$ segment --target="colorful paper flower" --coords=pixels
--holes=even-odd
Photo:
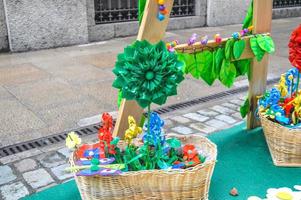
[[[70,132],[67,136],[66,141],[66,145],[69,149],[73,149],[80,145],[81,143],[81,138],[74,132]]]
[[[138,135],[142,133],[142,128],[138,126],[137,125],[135,119],[131,116],[128,117],[129,128],[125,131],[125,135],[124,140],[129,144],[131,143],[133,139],[137,137]]]
[[[250,200],[300,200],[301,198],[301,192],[299,191],[293,191],[289,188],[284,187],[282,188],[277,188],[279,189],[273,188],[271,188],[267,190],[267,194],[265,199],[264,197],[264,199],[257,196],[252,196],[247,199]]]
[[[143,137],[143,142],[154,146],[163,145],[165,142],[165,137],[163,129],[162,129],[164,125],[164,122],[156,112],[152,112],[150,115],[149,130],[146,129],[148,129],[148,125],[147,123],[145,124],[146,130]]]
[[[292,65],[298,69],[300,72],[301,70],[301,25],[299,25],[299,27],[294,30],[291,35],[289,45],[289,59]]]
[[[102,118],[102,125],[99,130],[98,132],[98,136],[101,150],[106,152],[106,151],[110,154],[115,154],[115,146],[113,145],[111,145],[111,143],[113,139],[112,135],[113,125],[113,119],[111,115],[107,113],[103,113]]]
[[[187,163],[188,166],[194,166],[201,163],[200,158],[199,160],[198,152],[194,145],[188,144],[183,147],[183,158]]]
[[[118,59],[112,72],[117,76],[112,86],[122,90],[122,97],[128,100],[136,100],[142,108],[149,106],[152,102],[161,105],[165,103],[168,96],[177,95],[177,87],[180,82],[184,80],[182,69],[183,63],[178,60],[176,54],[171,53],[166,49],[166,45],[162,41],[154,45],[153,45],[146,41],[136,41],[134,44],[125,48],[124,53],[118,55]]]

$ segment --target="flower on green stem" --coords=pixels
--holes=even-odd
[[[153,45],[146,41],[136,41],[134,44],[129,46],[124,49],[124,53],[118,55],[118,59],[112,72],[117,76],[112,86],[119,89],[122,91],[122,97],[128,100],[136,100],[143,109],[153,103],[161,105],[165,103],[168,96],[177,95],[177,87],[180,82],[184,80],[182,69],[183,63],[178,60],[177,55],[169,52],[166,48],[165,43],[161,41],[157,44]]]

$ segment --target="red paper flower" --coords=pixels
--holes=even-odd
[[[299,27],[293,31],[290,38],[289,47],[289,59],[292,65],[298,69],[301,73],[301,25],[299,25]]]
[[[111,115],[107,113],[103,113],[102,118],[102,128],[101,126],[98,132],[98,136],[100,141],[101,148],[103,149],[107,148],[109,154],[115,154],[115,146],[110,144],[113,139],[112,135],[113,125],[113,119]]]
[[[183,159],[189,163],[187,164],[190,166],[194,166],[201,163],[200,158],[199,160],[198,152],[194,145],[192,145],[188,144],[183,147]],[[188,162],[193,162],[192,164],[191,164]]]

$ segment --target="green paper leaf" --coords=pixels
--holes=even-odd
[[[236,75],[237,77],[240,76],[250,73],[249,72],[251,60],[249,59],[245,59],[243,60],[235,61],[234,64],[236,67],[237,75]]]
[[[265,51],[269,53],[274,53],[275,51],[275,46],[273,41],[271,37],[270,36],[266,36],[258,35],[257,38],[257,42],[260,48]]]
[[[214,62],[215,60],[215,70],[216,78],[218,78],[220,73],[221,68],[223,60],[224,60],[225,56],[224,48],[218,48],[216,52]]]
[[[199,79],[200,75],[200,74],[196,66],[195,54],[180,53],[178,55],[178,59],[184,63],[184,73],[186,74],[190,74],[195,78]]]
[[[175,138],[169,138],[171,139],[167,139],[166,141],[171,148],[180,148],[181,146],[181,141]]]
[[[247,13],[243,22],[243,26],[242,29],[248,28],[248,27],[252,26],[253,16],[253,0],[250,2],[250,4],[248,8]]]
[[[204,51],[196,54],[197,68],[199,72],[201,77],[208,85],[212,85],[216,78],[216,77],[213,66],[213,53],[209,51]]]
[[[239,59],[244,51],[246,44],[244,40],[239,40],[234,42],[233,50],[233,54],[235,59]]]
[[[230,88],[233,84],[235,80],[236,76],[236,70],[235,65],[228,60],[224,59],[222,65],[220,73],[220,80],[225,86]]]
[[[250,39],[250,45],[253,52],[258,62],[260,62],[264,56],[265,52],[262,50],[258,44],[257,39],[254,37]]]
[[[245,118],[248,113],[249,113],[250,109],[250,103],[248,98],[247,98],[244,103],[240,108],[240,111],[242,118]]]
[[[232,58],[232,54],[233,50],[232,50],[234,43],[234,39],[231,39],[227,40],[225,48],[225,57],[228,61],[229,60]]]
[[[157,165],[158,165],[160,169],[165,169],[169,168],[169,166],[165,161],[159,160],[157,161]]]

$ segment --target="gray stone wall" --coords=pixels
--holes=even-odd
[[[231,24],[235,24],[242,23],[244,19],[246,13],[250,2],[250,0],[208,0],[207,13],[207,25],[210,26],[218,26]]]
[[[88,42],[87,17],[87,13],[86,0],[3,0],[6,5],[8,26],[8,32],[11,51],[23,51],[70,45]]]
[[[273,9],[273,18],[276,19],[280,18],[297,17],[301,17],[301,7],[291,7],[289,8],[283,8]]]
[[[139,27],[138,22],[127,22],[107,24],[95,24],[94,17],[94,0],[87,0],[88,23],[89,41],[93,42],[98,41],[111,39],[117,37],[123,37],[127,36],[136,35],[138,32]],[[206,25],[206,20],[207,0],[196,0],[196,11],[195,9],[196,16],[176,18],[171,18],[167,30],[175,30],[179,29],[190,28],[201,27]]]
[[[4,51],[8,50],[8,43],[7,30],[6,23],[5,12],[4,7],[3,0],[0,0],[0,51]]]

